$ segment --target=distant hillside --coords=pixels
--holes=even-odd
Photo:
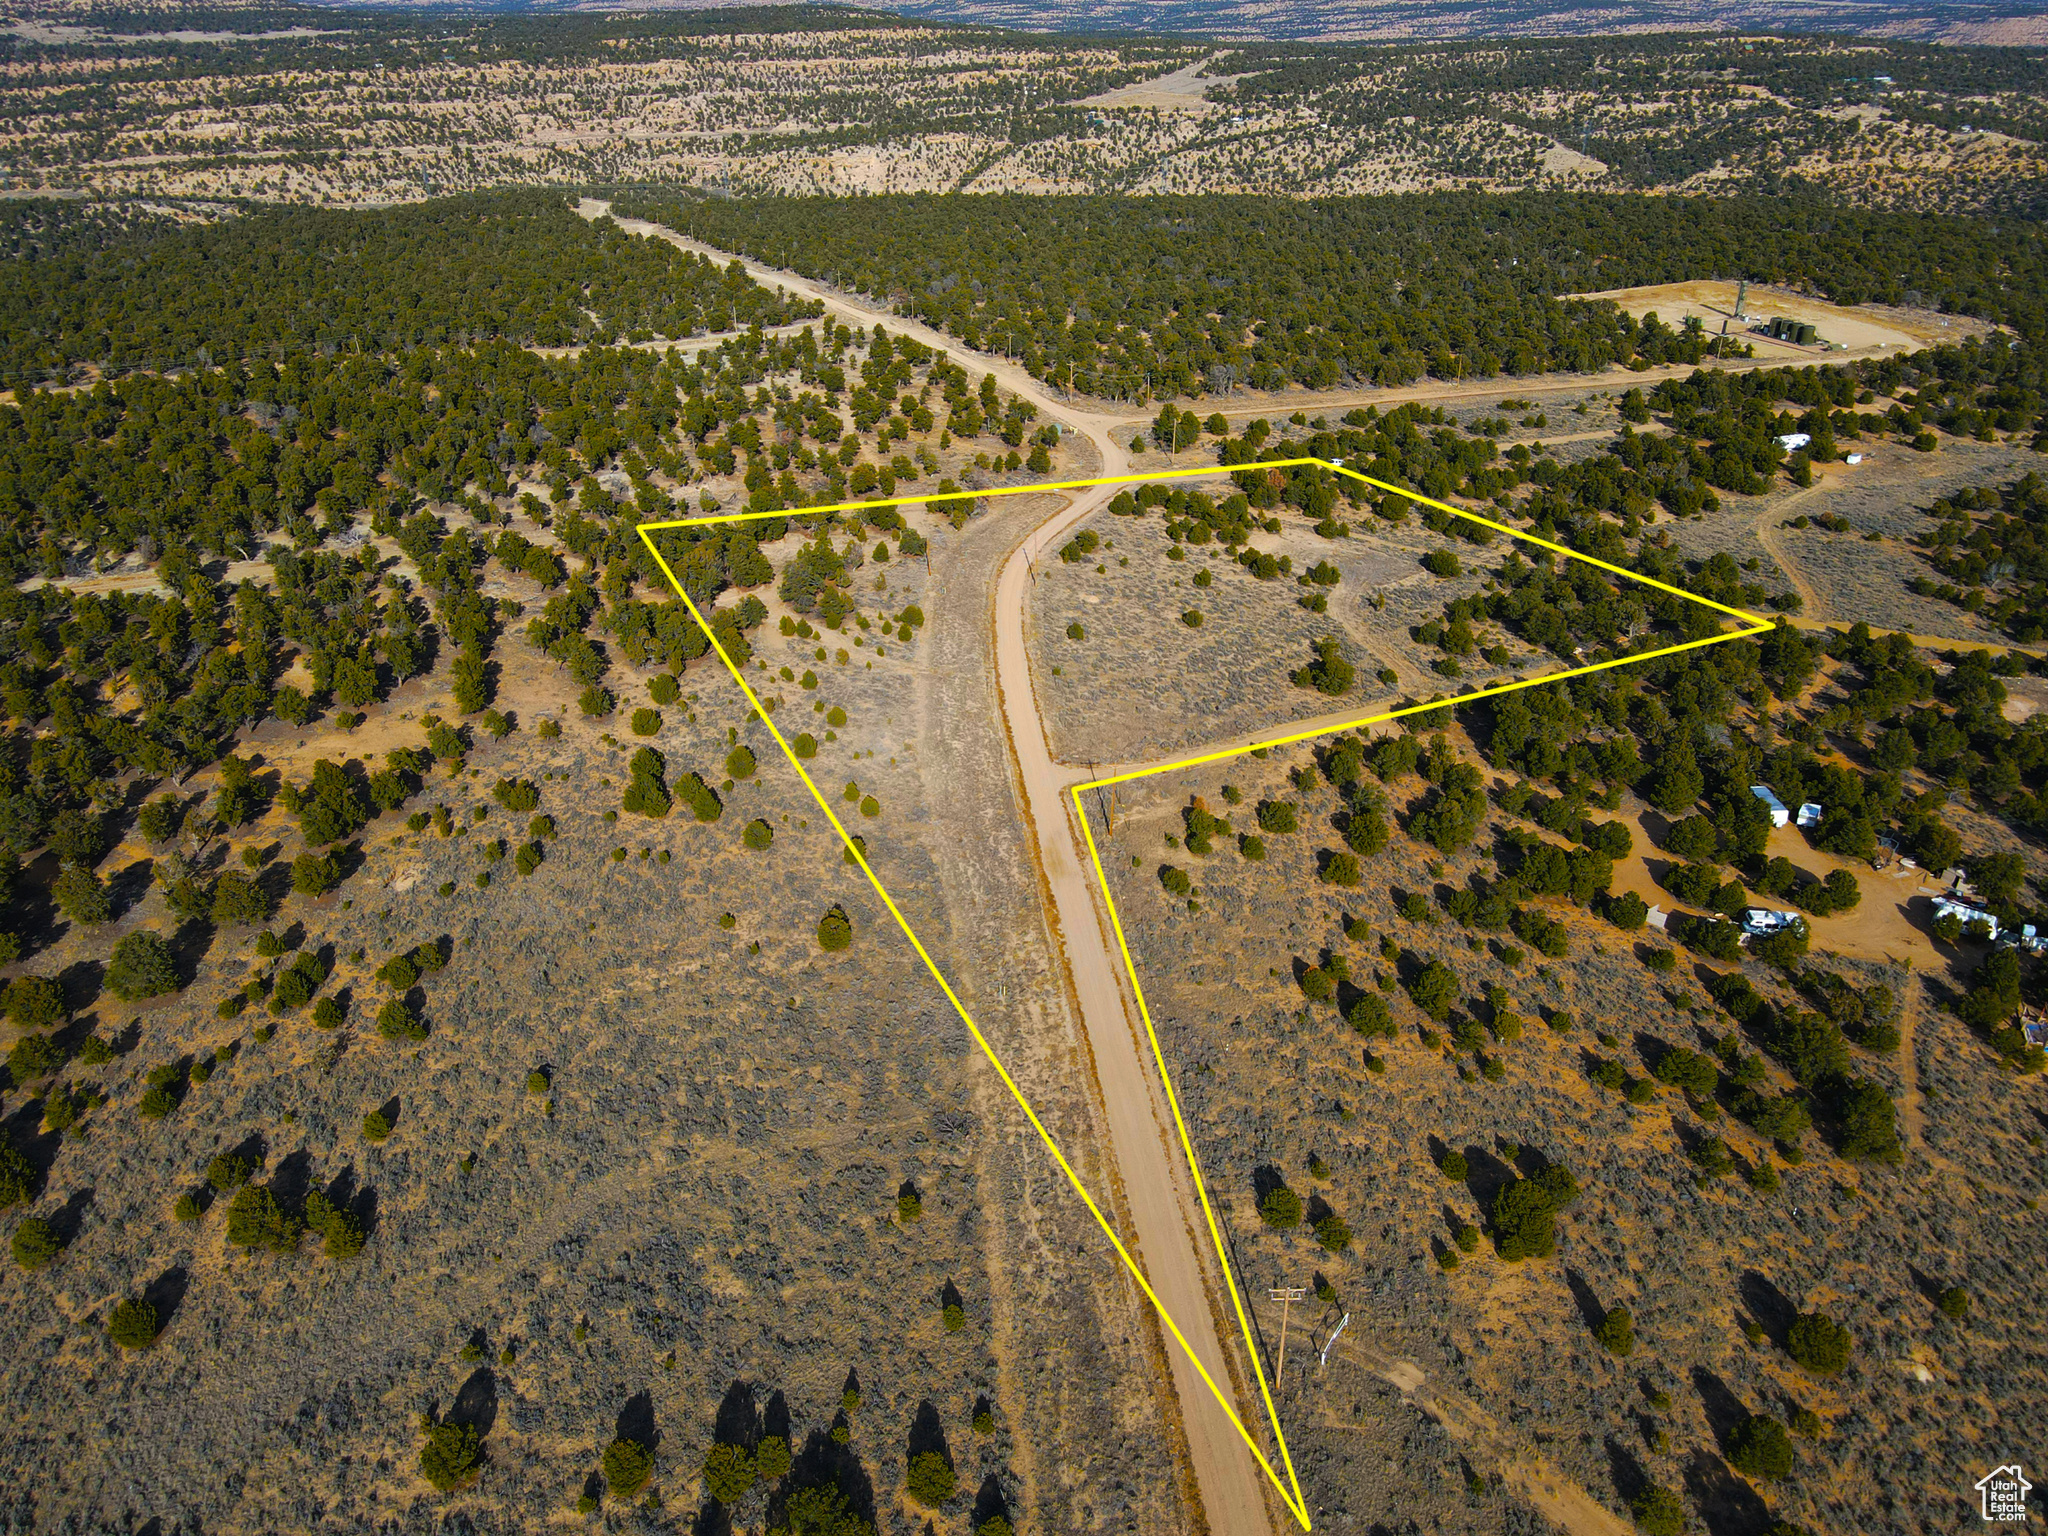
[[[1449,7],[1421,0],[1105,0],[904,0],[887,8],[902,15],[1051,31],[1186,34],[1250,40],[1384,40],[1498,36],[1582,36],[1681,31],[1823,32],[1903,37],[1960,44],[2048,44],[2048,6],[2036,4],[1861,3],[1857,0],[1709,0],[1628,0],[1622,4],[1573,5],[1531,0],[1494,0],[1486,5]]]
[[[998,26],[1038,32],[1204,37],[1250,41],[1445,39],[1471,37],[1579,37],[1657,32],[1722,31],[1882,36],[1967,45],[2048,45],[2048,2],[2023,0],[1978,4],[1936,0],[1633,0],[1596,4],[1553,4],[1538,0],[1494,0],[1487,5],[1448,7],[1419,0],[970,0],[903,0],[892,4],[754,5],[745,0],[392,0],[296,3],[291,0],[0,0],[0,20],[12,18],[121,33],[241,34],[320,24],[320,11],[353,10],[358,28],[368,12],[430,14],[443,18],[603,12],[670,13],[672,36],[695,30],[672,19],[680,12],[727,12],[709,26],[731,26],[731,11],[752,11],[747,24],[765,32],[862,24],[846,13],[888,14],[932,22]]]

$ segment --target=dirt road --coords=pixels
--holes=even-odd
[[[1028,817],[1095,1059],[1112,1144],[1115,1148],[1149,1280],[1213,1379],[1233,1392],[1240,1417],[1253,1426],[1259,1422],[1238,1351],[1225,1349],[1224,1285],[1201,1227],[1199,1202],[1177,1145],[1170,1111],[1121,977],[1114,942],[1087,870],[1067,788],[1083,775],[1052,757],[1031,673],[1029,638],[1030,565],[1105,503],[1114,488],[1103,488],[1082,496],[1030,535],[1005,564],[993,599],[998,687]],[[1281,1523],[1262,1474],[1182,1351],[1168,1352],[1208,1521],[1215,1532],[1269,1531]],[[1106,465],[1121,469],[1121,457],[1107,437],[1101,441]]]
[[[1240,1358],[1222,1342],[1222,1283],[1201,1233],[1200,1212],[1140,1030],[1126,1002],[1103,913],[1083,870],[1077,830],[1069,820],[1064,789],[1076,775],[1052,761],[1030,674],[1027,635],[1031,562],[1063,540],[1068,529],[1106,505],[1114,486],[1081,493],[1029,535],[1002,567],[991,602],[999,696],[1010,740],[1027,831],[1053,899],[1049,920],[1057,949],[1064,954],[1095,1064],[1106,1130],[1135,1231],[1123,1234],[1153,1287],[1212,1377],[1236,1397],[1236,1411],[1248,1423],[1257,1423]],[[1169,1343],[1167,1350],[1202,1507],[1197,1516],[1214,1536],[1262,1536],[1290,1524],[1238,1434],[1182,1351]],[[755,280],[822,303],[829,312],[864,326],[877,324],[958,356],[1096,444],[1107,476],[1129,468],[1117,431],[1130,438],[1125,419],[1077,411],[1012,363],[975,353],[941,332],[865,306],[794,274],[744,262]],[[623,228],[728,262],[731,256],[642,220],[620,220]],[[586,199],[579,209],[586,217],[602,216],[609,205]]]
[[[1026,828],[1050,897],[1049,927],[1066,964],[1093,1058],[1104,1128],[1129,1207],[1126,1241],[1196,1356],[1264,1445],[1268,1439],[1226,1309],[1225,1291],[1153,1062],[1124,980],[1106,915],[1090,876],[1066,790],[1086,774],[1053,758],[1032,676],[1029,639],[1032,565],[1115,494],[1106,486],[1080,493],[1028,534],[1002,566],[990,598],[996,682]],[[1185,1353],[1170,1345],[1167,1350],[1201,1507],[1198,1517],[1215,1536],[1280,1532],[1293,1523]],[[1126,445],[1150,417],[1106,409],[1082,409],[1007,360],[973,352],[951,336],[800,276],[739,258],[753,279],[823,305],[828,314],[863,327],[878,325],[955,355],[1093,442],[1108,476],[1130,469]],[[1255,413],[1216,402],[1228,417],[1373,404],[1487,398],[1508,387],[1498,381],[1425,383],[1407,389],[1343,391],[1268,399]],[[1617,369],[1598,379],[1559,375],[1511,383],[1522,394],[1582,391],[1597,383],[1646,384],[1693,371],[1677,365],[1634,374]],[[734,256],[645,221],[620,219],[621,228],[726,262]],[[1338,724],[1372,711],[1359,706],[1316,719],[1281,723],[1233,746]],[[1602,1529],[1585,1511],[1573,1510],[1568,1529]],[[587,199],[578,210],[591,219],[609,214],[609,204]],[[1760,359],[1723,365],[1738,370],[1773,364]]]
[[[628,233],[655,238],[724,263],[737,259],[755,281],[818,302],[839,318],[865,326],[877,324],[953,354],[996,376],[999,384],[1066,423],[1120,431],[1124,442],[1129,442],[1132,428],[1148,425],[1158,413],[1063,395],[1009,360],[968,349],[959,339],[820,282],[704,244],[664,226],[613,215],[608,200],[583,199],[577,210],[585,218],[611,217]],[[1388,388],[1374,386],[1315,391],[1289,389],[1261,396],[1256,403],[1239,403],[1226,396],[1203,399],[1200,414],[1218,412],[1234,420],[1262,416],[1278,421],[1296,411],[1315,413],[1373,404],[1383,411],[1410,401],[1439,403],[1582,392],[1599,387],[1649,387],[1664,379],[1684,378],[1703,368],[1739,372],[1785,366],[1782,356],[1658,365],[1637,372],[1616,364],[1597,374],[1560,373],[1481,380],[1426,380],[1413,385]],[[1831,354],[1828,362],[1869,355],[1865,351]]]

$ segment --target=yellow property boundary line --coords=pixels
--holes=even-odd
[[[1304,1532],[1312,1527],[1244,1301],[1197,1158],[1082,798],[1083,792],[1388,721],[1766,633],[1773,621],[1711,600],[1323,459],[1293,458],[959,492],[889,498],[765,512],[729,513],[638,524],[636,530],[717,655],[903,933],[1132,1277],[1217,1401]],[[1087,781],[1071,787],[1073,801],[1151,1050],[1251,1362],[1285,1473],[1285,1482],[1200,1358],[1018,1084],[766,709],[660,551],[651,534],[662,530],[1024,494],[1308,466],[1316,466],[1735,618],[1745,626],[1738,630],[1357,718],[1349,721]]]

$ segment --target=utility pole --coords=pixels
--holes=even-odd
[[[1284,1377],[1284,1360],[1289,1313],[1292,1303],[1305,1299],[1308,1293],[1307,1287],[1275,1287],[1269,1289],[1269,1298],[1283,1304],[1283,1318],[1280,1343],[1275,1372],[1276,1386]]]

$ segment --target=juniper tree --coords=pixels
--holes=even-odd
[[[450,1492],[475,1478],[481,1462],[481,1438],[475,1426],[433,1421],[423,1417],[421,1426],[425,1439],[418,1462],[421,1475],[439,1491]]]
[[[851,922],[843,907],[835,904],[826,911],[819,921],[816,932],[817,941],[821,949],[827,952],[845,951],[853,943],[853,930]]]
[[[107,1330],[112,1341],[124,1349],[133,1350],[146,1349],[155,1343],[160,1331],[157,1310],[145,1300],[125,1299],[116,1305],[110,1315]]]
[[[139,930],[125,936],[115,944],[105,972],[105,985],[124,1001],[135,1001],[166,995],[178,990],[179,982],[174,957],[161,936],[150,930]]]
[[[12,1255],[19,1266],[28,1271],[39,1270],[54,1262],[61,1253],[64,1246],[56,1230],[47,1219],[36,1216],[24,1217],[9,1241]]]
[[[1829,1376],[1838,1374],[1846,1366],[1852,1342],[1849,1332],[1824,1314],[1815,1312],[1798,1314],[1788,1331],[1786,1349],[1796,1363],[1817,1375]]]
[[[1729,1438],[1728,1461],[1739,1472],[1773,1481],[1783,1480],[1791,1472],[1794,1459],[1792,1446],[1784,1426],[1770,1415],[1750,1415],[1737,1424]]]

